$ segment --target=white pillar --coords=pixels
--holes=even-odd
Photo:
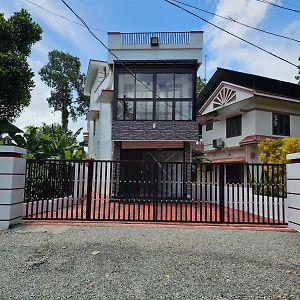
[[[288,222],[288,226],[300,232],[300,153],[296,153],[292,154],[288,154],[287,157],[289,164],[287,164],[287,195],[288,207],[287,212]]]
[[[26,150],[18,147],[4,145],[6,146],[0,146],[0,229],[8,229],[10,225],[17,224],[22,221],[23,209],[24,195],[25,179],[26,159],[22,158],[22,154],[26,154]]]

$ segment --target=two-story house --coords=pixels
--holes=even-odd
[[[197,70],[201,64],[203,35],[201,31],[187,32],[124,33],[114,32],[108,33],[108,54],[107,61],[91,60],[88,69],[84,91],[85,95],[90,96],[90,110],[88,114],[88,153],[94,158],[100,160],[127,160],[159,162],[191,162],[192,146],[198,138],[198,127],[196,121],[196,82]]]
[[[198,116],[198,120],[202,134],[202,141],[207,159],[212,162],[243,163],[255,163],[259,162],[259,151],[256,145],[267,138],[277,138],[289,136],[300,137],[300,85],[245,73],[219,68],[218,68],[201,93],[199,99],[201,107]],[[236,165],[235,176],[239,177],[239,169]]]

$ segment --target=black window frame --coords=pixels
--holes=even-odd
[[[229,118],[226,119],[226,138],[228,138],[237,137],[242,135],[242,115],[239,115]]]
[[[272,113],[272,133],[273,135],[284,136],[290,136],[290,115],[288,114],[276,113]],[[280,123],[278,126],[278,128],[275,128],[275,117],[277,117],[278,118]]]
[[[180,67],[156,68],[153,66],[146,68],[129,68],[135,74],[153,74],[153,91],[152,98],[118,98],[118,78],[119,74],[129,73],[126,69],[118,68],[115,71],[115,86],[113,114],[113,120],[116,121],[177,121],[188,122],[195,121],[196,115],[196,73],[197,69],[193,63],[190,67]],[[173,73],[174,83],[174,89],[173,98],[156,98],[157,82],[157,74],[168,74]],[[175,78],[177,74],[191,74],[192,78],[192,98],[175,98]],[[136,103],[143,101],[148,101],[153,103],[152,119],[138,119],[136,116]],[[172,110],[172,119],[168,120],[161,119],[157,117],[156,110],[156,104],[158,101],[165,102],[171,102]],[[118,118],[117,113],[117,106],[120,101],[134,101],[133,110],[133,119],[125,119],[125,110],[123,113],[123,119]],[[176,102],[180,101],[185,102],[190,102],[191,108],[191,113],[188,119],[179,119],[177,114],[175,113],[176,107]]]
[[[206,131],[210,131],[213,130],[214,126],[213,122],[210,122],[206,124]]]

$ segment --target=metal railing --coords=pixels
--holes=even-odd
[[[189,44],[190,42],[190,32],[151,32],[147,33],[121,33],[121,44],[124,45],[132,45],[147,44],[151,44],[151,37],[158,37],[158,40],[159,44]]]
[[[89,220],[100,221],[176,222],[203,223],[286,224],[285,208],[286,188],[286,166],[278,164],[224,164],[202,163],[168,162],[132,161],[109,161],[87,160],[82,161],[46,160],[28,160],[27,165],[25,195],[26,219]]]

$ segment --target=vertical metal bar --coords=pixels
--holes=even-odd
[[[98,161],[93,162],[95,163],[94,174],[93,180],[94,185],[93,194],[93,209],[92,207],[93,215],[92,213],[93,217],[93,221],[94,220],[96,219],[97,203],[97,185],[98,169]]]
[[[256,165],[257,169],[257,215],[258,221],[256,222],[260,223],[260,218],[259,211],[260,213],[259,204],[260,204],[259,197],[260,192],[259,189],[259,166],[258,164]]]
[[[98,212],[99,218],[100,220],[104,220],[104,214],[103,216],[102,211],[104,204],[104,202],[102,206],[102,202],[105,201],[104,197],[102,197],[102,193],[103,179],[103,163],[104,162],[100,161],[100,165],[99,170],[100,174],[99,175],[99,205]]]
[[[249,201],[250,203],[249,198],[249,192],[250,178],[250,174],[249,165],[246,165],[247,177],[247,184],[246,182],[247,186],[247,223],[249,223],[250,208]]]
[[[107,197],[106,193],[107,183],[107,161],[104,161],[105,170],[104,171],[104,184],[103,191],[104,195],[103,199],[104,197],[103,213],[103,219],[106,220],[106,205]]]
[[[272,194],[271,200],[272,198],[271,202],[272,200],[272,223],[276,222],[275,221],[275,214],[274,199],[275,198],[274,191],[274,183],[275,185],[274,180],[274,164],[272,164],[272,179],[271,177],[272,182],[272,186],[271,190]]]
[[[219,194],[220,212],[220,223],[224,223],[224,166],[225,165],[221,164],[219,166]]]
[[[86,212],[86,218],[87,220],[91,220],[91,211],[92,193],[93,175],[93,170],[94,164],[92,160],[89,160],[88,163],[88,169],[87,186],[87,195]]]
[[[286,187],[285,184],[286,180],[285,182],[286,172],[286,166],[284,165],[281,166],[282,170],[282,177],[281,175],[282,179],[282,222],[280,223],[285,223],[285,202],[284,204],[285,200],[285,191]]]
[[[209,207],[210,205],[209,210],[209,222],[212,222],[212,206],[213,196],[212,198],[213,190],[213,179],[214,165],[212,165],[212,167],[209,177],[209,182],[210,180],[209,185],[210,192]]]
[[[270,222],[270,191],[269,187],[270,181],[270,174],[269,163],[267,166],[267,182],[266,180],[267,186],[267,218],[269,224]]]

